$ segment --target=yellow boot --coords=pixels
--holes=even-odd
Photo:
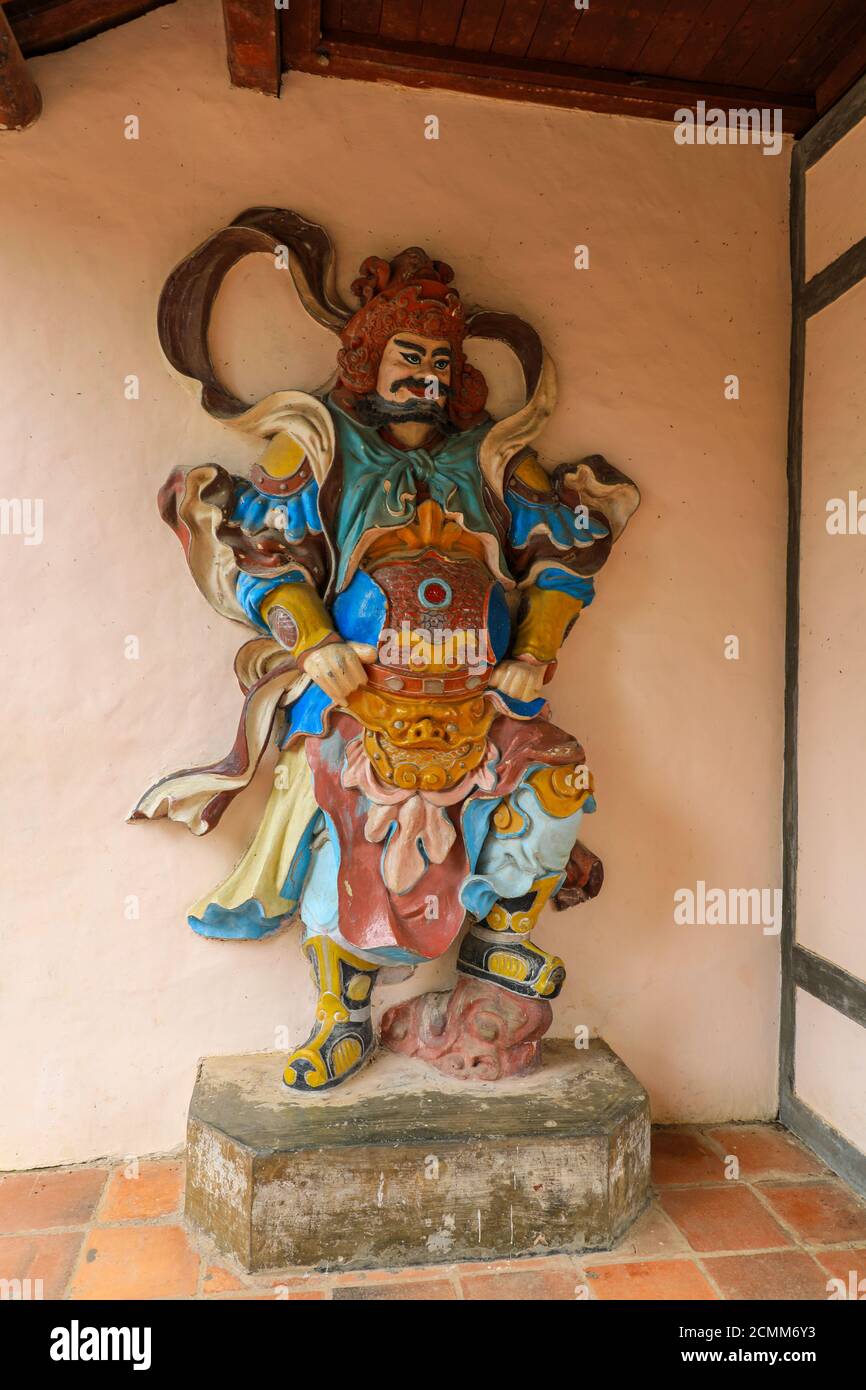
[[[502,899],[492,907],[484,922],[473,924],[461,943],[457,966],[459,972],[497,985],[513,993],[530,998],[552,999],[559,994],[566,975],[563,960],[533,944],[529,938],[544,905],[561,884],[563,874],[555,873],[535,880],[529,893],[518,899]]]
[[[316,935],[305,941],[304,949],[310,959],[319,994],[314,1028],[306,1041],[289,1054],[283,1080],[286,1087],[303,1092],[321,1092],[340,1084],[357,1071],[372,1052],[375,1044],[371,1018],[371,992],[379,968],[353,955],[324,935]]]

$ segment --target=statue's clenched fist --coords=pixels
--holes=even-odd
[[[334,641],[307,653],[302,660],[302,669],[330,698],[339,703],[344,703],[352,693],[367,682],[367,675],[361,660],[351,644]]]
[[[528,702],[537,698],[541,690],[546,669],[545,665],[537,665],[518,660],[505,660],[498,664],[492,676],[490,684],[504,694],[523,702]]]

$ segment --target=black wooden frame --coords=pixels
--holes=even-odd
[[[785,764],[783,810],[783,876],[782,987],[780,1029],[779,1119],[855,1188],[866,1196],[866,1157],[795,1094],[796,990],[800,988],[866,1028],[866,983],[797,943],[796,909],[798,809],[797,756],[800,602],[799,597],[804,388],[806,329],[808,319],[866,279],[866,236],[806,281],[805,276],[805,212],[806,172],[866,117],[866,78],[862,78],[795,146],[792,159],[790,193],[790,233],[792,297],[788,447],[788,529],[785,722]]]

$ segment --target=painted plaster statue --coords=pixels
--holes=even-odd
[[[457,988],[410,1000],[384,1013],[382,1040],[453,1075],[492,1079],[536,1066],[566,968],[533,937],[542,908],[572,906],[599,891],[602,865],[577,839],[583,818],[596,806],[581,744],[551,721],[543,692],[567,633],[594,596],[594,578],[640,500],[636,485],[598,456],[549,469],[530,446],[554,408],[554,371],[533,329],[512,315],[466,310],[448,266],[413,246],[390,260],[370,256],[352,287],[358,307],[345,306],[333,289],[333,251],[324,230],[283,209],[252,209],[186,259],[166,284],[160,307],[160,338],[173,365],[202,382],[205,408],[265,443],[248,479],[211,464],[173,472],[159,495],[162,515],[182,541],[193,578],[215,609],[249,630],[234,664],[245,699],[234,746],[223,762],[163,778],[139,801],[133,819],[168,815],[201,835],[214,827],[231,799],[248,785],[271,739],[280,747],[267,809],[249,849],[228,877],[189,910],[193,930],[214,939],[261,939],[298,919],[319,995],[311,1032],[289,1055],[283,1081],[296,1092],[323,1093],[353,1077],[376,1047],[370,1003],[374,987],[443,954],[460,937]],[[265,250],[284,256],[306,309],[340,337],[335,378],[319,392],[279,391],[250,409],[220,386],[207,352],[207,323],[218,283],[240,255]],[[485,413],[487,386],[464,352],[470,337],[499,338],[518,352],[527,386],[526,405],[500,422]]]

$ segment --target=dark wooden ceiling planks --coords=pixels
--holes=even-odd
[[[275,9],[275,0],[223,0],[229,70],[233,84],[277,94],[282,72],[293,69],[322,75],[478,93],[508,99],[666,119],[683,105],[781,107],[785,129],[800,135],[866,71],[866,0],[590,0],[585,9],[573,0],[291,0],[287,8]],[[61,49],[173,0],[8,0],[3,9],[24,57]]]
[[[422,0],[382,0],[382,7],[379,33],[384,39],[400,42],[417,42]]]
[[[463,10],[463,0],[423,0],[418,24],[417,35],[418,41],[425,44],[434,44],[450,48],[455,45]]]
[[[774,74],[779,70],[779,59],[786,47],[792,47],[795,36],[811,29],[816,12],[824,8],[822,0],[764,0],[758,16],[753,15],[753,5],[741,18],[748,39],[735,50],[736,59],[730,59],[730,52],[723,43],[711,61],[713,64],[730,60],[730,68],[735,60],[739,64],[735,81],[772,90]]]
[[[720,4],[713,0],[669,0],[651,30],[634,62],[632,70],[649,75],[664,75],[671,62],[697,29],[696,40],[700,44],[701,18],[708,9],[714,9],[724,17],[719,42],[729,32],[731,7],[731,0],[725,0]],[[702,61],[712,53],[711,38],[708,34],[706,40],[708,52],[704,49]]]
[[[490,49],[492,54],[517,58],[522,58],[527,52],[545,5],[545,0],[506,0]]]
[[[528,48],[527,55],[528,59],[556,62],[563,61],[573,36],[588,13],[576,8],[573,0],[546,0]]]
[[[614,25],[615,31],[605,48],[599,65],[623,72],[636,72],[640,70],[639,57],[667,6],[668,0],[639,0],[631,6],[628,23]],[[582,37],[588,40],[592,30],[588,26]],[[573,58],[567,55],[568,62]]]
[[[624,26],[618,16],[605,6],[593,6],[590,1],[590,7],[580,14],[580,22],[574,28],[562,57],[564,61],[577,65],[595,68],[617,68],[617,64],[608,56],[611,46],[618,35],[631,31],[631,26]],[[627,63],[620,71],[630,71]]]
[[[802,24],[795,44],[786,46],[789,50],[784,56],[778,49],[774,55],[779,61],[770,78],[770,86],[777,90],[814,90],[816,85],[815,73],[839,40],[848,32],[852,18],[863,11],[863,0],[832,0],[828,3],[815,0],[809,7],[811,22]]]
[[[465,0],[456,41],[456,48],[479,52],[489,52],[504,8],[505,0]]]
[[[846,44],[838,56],[838,59],[826,77],[821,77],[816,92],[817,109],[820,115],[836,102],[852,85],[866,69],[866,35],[862,35],[851,44]]]
[[[369,35],[378,35],[381,17],[382,5],[382,0],[341,0],[342,13],[341,28],[348,31]]]
[[[682,25],[683,36],[677,46],[671,48],[666,62],[662,55],[658,63],[658,70],[696,80],[704,79],[712,68],[716,56],[735,26],[739,24],[749,10],[752,0],[731,0],[726,6],[719,6],[710,0],[700,12],[696,12],[691,26]],[[653,56],[641,53],[638,62],[642,69],[649,70],[654,60]]]
[[[790,42],[792,30],[785,25],[785,13],[790,9],[797,11],[797,0],[763,0],[758,5],[752,0],[703,69],[701,75],[725,82],[741,82],[740,74],[769,54],[777,44],[780,51]]]
[[[866,52],[861,57],[859,44],[866,41],[866,5],[863,0],[591,0],[585,9],[568,0],[347,0],[320,5],[319,69],[329,74],[384,81],[391,80],[417,86],[435,86],[640,115],[672,116],[674,92],[720,106],[752,104],[783,107],[785,127],[799,134],[812,123],[831,95],[835,98],[866,69]],[[365,36],[353,48],[352,35]]]

